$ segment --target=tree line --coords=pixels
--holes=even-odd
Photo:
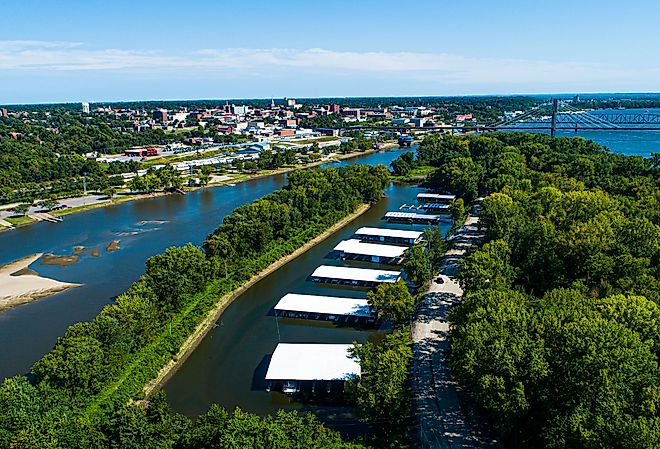
[[[647,448],[660,446],[659,346],[660,250],[660,173],[655,159],[613,154],[594,143],[580,138],[553,138],[537,134],[510,133],[468,138],[430,137],[423,142],[414,163],[437,167],[426,182],[435,188],[455,191],[468,201],[479,195],[486,196],[481,205],[480,221],[487,234],[484,244],[464,258],[459,276],[467,295],[451,315],[451,364],[456,375],[509,448]]]
[[[194,423],[169,411],[163,401],[153,400],[145,410],[133,404],[143,396],[143,388],[178,351],[182,343],[220,298],[245,283],[249,278],[302,245],[353,211],[359,204],[378,200],[390,175],[384,166],[356,166],[303,170],[291,173],[285,188],[236,209],[206,240],[202,248],[192,245],[171,248],[147,261],[145,274],[112,304],[105,307],[93,321],[72,325],[58,341],[53,350],[35,364],[28,375],[7,379],[0,387],[0,448],[175,447],[350,447],[349,443],[342,443],[336,434],[325,429],[312,417],[302,417],[294,413],[281,413],[273,418],[260,418],[238,411],[230,415],[215,407]]]

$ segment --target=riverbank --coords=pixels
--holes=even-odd
[[[370,149],[363,152],[356,152],[344,154],[335,154],[330,159],[316,161],[308,164],[288,167],[283,167],[272,170],[265,170],[257,173],[239,174],[237,177],[220,182],[203,186],[192,187],[186,188],[186,192],[191,192],[196,190],[220,187],[232,184],[236,184],[265,177],[286,173],[297,170],[310,168],[335,161],[346,160],[378,152],[385,149]],[[111,199],[81,206],[62,209],[55,211],[51,211],[50,214],[56,217],[60,217],[80,212],[119,204],[130,201],[159,197],[172,194],[168,192],[160,191],[150,193],[122,195],[116,196]],[[12,221],[13,228],[0,226],[0,232],[7,231],[19,227],[30,225],[39,222],[23,216],[23,220],[16,221]]]
[[[28,266],[40,258],[43,254],[39,253],[15,261],[0,267],[0,311],[12,307],[31,302],[35,300],[79,285],[80,284],[67,283],[44,277],[42,277],[28,269]]]
[[[182,345],[177,355],[162,368],[156,377],[146,384],[143,390],[145,400],[149,398],[153,393],[159,390],[195,350],[222,315],[226,308],[243,293],[255,284],[284,265],[300,256],[338,231],[366,212],[370,208],[370,204],[362,204],[355,212],[336,223],[325,231],[288,255],[273,263],[263,270],[255,275],[240,287],[224,295],[217,301],[216,305],[198,325]]]

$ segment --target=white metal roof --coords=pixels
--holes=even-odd
[[[452,201],[456,199],[456,196],[451,194],[445,194],[425,193],[419,193],[417,196],[418,199],[430,199],[443,200]]]
[[[421,214],[409,212],[387,212],[385,216],[387,218],[415,219],[433,221],[441,219],[439,215],[425,214]]]
[[[358,239],[351,239],[347,240],[344,240],[334,247],[334,251],[341,251],[346,253],[389,258],[395,258],[402,257],[407,248],[400,246],[371,243],[362,242]]]
[[[352,344],[317,344],[295,343],[279,343],[272,356],[265,378],[269,380],[347,380],[360,374],[360,364],[349,357],[348,351]]]
[[[289,293],[282,297],[275,307],[276,310],[300,312],[319,313],[329,315],[343,315],[369,317],[374,315],[370,308],[366,299],[342,297],[325,296],[298,294]]]
[[[387,282],[391,283],[396,282],[402,274],[398,271],[382,270],[347,267],[322,265],[317,268],[312,274],[313,277],[360,281],[369,282]]]
[[[355,235],[361,235],[380,236],[397,238],[410,239],[416,240],[422,236],[423,232],[419,231],[415,231],[394,229],[382,228],[366,227],[362,227],[355,232]]]

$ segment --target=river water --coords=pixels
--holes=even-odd
[[[39,252],[70,256],[76,246],[85,246],[85,251],[78,262],[67,266],[43,265],[39,260],[29,267],[41,275],[83,285],[0,313],[0,379],[27,372],[35,361],[49,351],[69,326],[77,322],[91,320],[103,307],[128,288],[144,271],[144,263],[150,256],[163,252],[168,246],[178,246],[190,242],[200,245],[206,236],[235,208],[280,188],[286,183],[286,175],[275,175],[228,186],[197,190],[184,196],[174,195],[139,200],[82,212],[64,218],[64,222],[55,224],[43,222],[0,233],[0,265]],[[403,151],[398,149],[379,153],[374,153],[334,164],[388,164]],[[109,252],[105,250],[112,240],[119,240],[120,250]]]

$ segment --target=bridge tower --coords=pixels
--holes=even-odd
[[[557,99],[553,99],[552,104],[552,111],[551,132],[551,137],[555,137],[556,129],[556,123],[558,108],[559,100]]]

